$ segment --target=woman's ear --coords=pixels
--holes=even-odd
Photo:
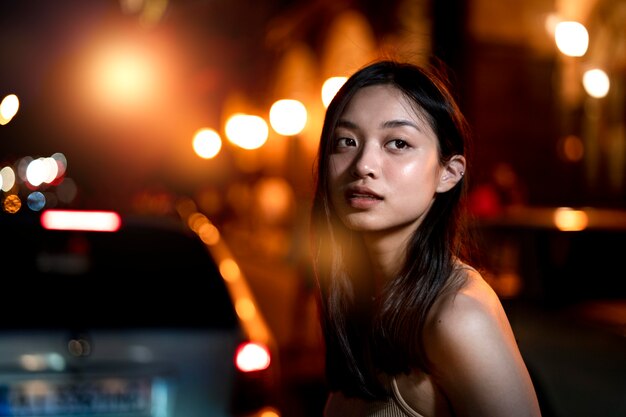
[[[463,155],[455,155],[445,164],[441,173],[438,185],[437,184],[436,192],[441,193],[446,192],[453,188],[463,177],[466,169],[466,161]]]

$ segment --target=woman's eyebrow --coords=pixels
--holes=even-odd
[[[413,128],[419,131],[423,131],[422,130],[417,124],[412,121],[404,119],[398,119],[394,120],[384,121],[381,125],[382,128],[392,128],[408,126]]]
[[[347,128],[356,129],[357,127],[358,126],[354,123],[345,119],[339,119],[337,122],[336,127],[343,127]]]
[[[395,119],[393,120],[386,121],[381,124],[381,128],[392,128],[408,126],[420,131],[422,130],[417,124],[412,121],[404,119]],[[356,124],[348,120],[344,119],[339,119],[337,122],[336,127],[343,127],[353,129],[359,128]]]

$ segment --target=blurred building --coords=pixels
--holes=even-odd
[[[238,155],[225,145],[220,156],[209,162],[197,158],[190,149],[191,136],[200,127],[209,126],[221,131],[229,112],[246,110],[265,117],[272,101],[289,96],[302,99],[310,115],[299,145],[304,153],[303,176],[311,176],[306,163],[314,152],[324,110],[318,97],[322,81],[332,75],[346,75],[367,61],[384,55],[424,62],[431,54],[440,57],[448,66],[462,106],[474,128],[476,135],[471,182],[475,186],[493,185],[496,172],[505,165],[515,176],[524,202],[532,205],[623,206],[626,198],[626,151],[624,103],[626,5],[624,0],[545,0],[492,2],[485,0],[395,0],[387,2],[356,0],[266,0],[252,3],[243,1],[80,1],[44,2],[34,0],[22,2],[2,2],[0,16],[3,64],[0,68],[0,94],[19,93],[23,104],[14,121],[0,128],[0,152],[3,162],[24,155],[66,154],[74,176],[89,177],[104,190],[130,192],[132,183],[172,187],[187,193],[207,184],[223,186],[239,174]],[[137,110],[129,107],[137,97],[107,108],[81,91],[87,59],[105,43],[117,39],[122,46],[142,49],[153,62],[147,66],[160,77],[147,89],[152,95]],[[558,21],[577,21],[586,27],[589,37],[586,52],[580,57],[565,56],[555,45],[554,28]],[[267,147],[244,164],[275,166],[286,163],[287,153],[270,134]],[[590,96],[583,87],[583,73],[595,68],[603,70],[611,83],[607,95],[600,98]],[[135,83],[151,81],[145,75]]]

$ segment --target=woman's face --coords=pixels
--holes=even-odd
[[[334,132],[333,149],[329,159],[331,196],[333,205],[342,221],[349,229],[362,232],[398,232],[406,237],[416,229],[431,206],[445,170],[439,164],[437,137],[426,120],[426,116],[416,112],[415,107],[397,88],[389,85],[377,85],[363,88],[356,93],[342,114]]]

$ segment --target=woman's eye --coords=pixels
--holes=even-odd
[[[401,139],[395,139],[389,142],[388,141],[388,146],[394,149],[403,149],[407,147],[408,147],[408,143],[405,141]]]
[[[356,140],[351,138],[347,138],[343,137],[345,138],[338,138],[336,141],[336,147],[339,148],[351,147],[356,146]]]

